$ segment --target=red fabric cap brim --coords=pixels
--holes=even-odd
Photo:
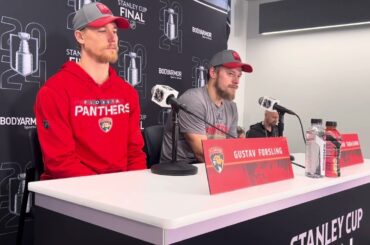
[[[122,29],[126,29],[130,28],[130,25],[128,20],[122,17],[111,16],[107,16],[96,20],[88,24],[89,27],[98,28],[104,26],[109,23],[114,22],[116,23],[117,27]]]
[[[242,70],[242,71],[246,72],[251,73],[253,70],[252,66],[249,65],[244,63],[236,62],[232,62],[230,63],[226,63],[222,65],[225,67],[229,68],[233,69],[231,68],[236,68],[240,67]]]

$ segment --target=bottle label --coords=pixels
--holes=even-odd
[[[326,153],[325,152],[326,148],[326,144],[325,140],[321,137],[317,135],[315,137],[315,142],[317,145],[319,150],[318,154],[320,155],[318,157],[319,159],[320,175],[325,176],[325,157]]]

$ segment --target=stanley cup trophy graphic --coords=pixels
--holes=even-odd
[[[9,198],[9,212],[16,215],[19,215],[21,207],[23,195],[24,195],[25,184],[26,174],[22,173],[17,176],[17,178],[13,178],[9,179],[9,185],[10,189]],[[29,193],[28,199],[27,201],[26,212],[29,212],[31,207],[31,193]],[[17,186],[13,184],[13,183],[18,180],[19,184],[16,192],[11,189]]]
[[[206,84],[204,73],[206,70],[204,66],[200,66],[196,69],[198,70],[197,83],[197,87],[201,87],[205,86],[205,82]]]
[[[129,52],[129,55],[128,55],[130,59],[129,66],[127,72],[127,79],[132,86],[135,86],[139,84],[140,83],[139,74],[139,70],[138,70],[136,62],[137,54],[133,52]]]
[[[159,111],[157,123],[164,126],[166,125],[168,117],[169,117],[171,110],[171,108],[163,108]]]
[[[25,77],[37,71],[38,69],[38,39],[34,38],[31,38],[30,34],[25,32],[19,32],[18,35],[10,34],[10,63],[11,69],[15,71],[19,74]],[[14,51],[12,47],[16,45],[15,42],[17,37],[19,40],[19,49],[15,53],[15,68],[14,65]],[[32,39],[35,43],[35,58],[30,51],[30,42]]]
[[[167,12],[167,18],[165,18],[166,22],[165,30],[165,34],[168,39],[172,41],[172,40],[176,39],[178,35],[177,30],[178,32],[178,28],[177,24],[178,18],[177,14],[173,9],[169,8],[165,12],[165,17]]]
[[[85,5],[96,1],[94,0],[75,0],[75,11],[78,11],[80,9]]]

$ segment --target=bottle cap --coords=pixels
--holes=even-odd
[[[335,121],[326,121],[326,126],[329,127],[336,127],[337,126],[337,122]]]
[[[311,119],[311,124],[322,124],[322,119]]]

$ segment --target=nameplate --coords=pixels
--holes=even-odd
[[[355,164],[359,164],[364,162],[360,144],[358,134],[342,134],[341,156],[340,161],[340,166],[343,167],[350,166]]]
[[[207,140],[202,141],[210,194],[215,194],[234,190],[292,178],[294,177],[290,159],[290,156],[286,138],[281,137],[279,138],[251,138]]]

